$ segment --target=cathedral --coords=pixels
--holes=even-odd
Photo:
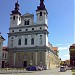
[[[34,14],[27,13],[26,12],[23,16],[19,10],[19,6],[20,6],[18,2],[18,0],[15,4],[15,9],[13,10],[12,11],[10,15],[10,24],[8,36],[8,57],[9,67],[27,67],[28,65],[32,65],[37,66],[41,65],[45,67],[47,69],[51,68],[52,66],[57,67],[55,66],[59,66],[59,60],[60,62],[58,55],[58,51],[56,47],[55,49],[52,45],[52,44],[49,43],[48,38],[48,33],[49,35],[48,28],[48,12],[45,6],[44,1],[45,0],[40,0],[40,4],[41,5],[37,6],[36,13],[36,24],[34,21]],[[54,49],[56,50],[53,50]]]

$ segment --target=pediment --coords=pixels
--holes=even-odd
[[[22,16],[23,17],[33,17],[35,15],[33,14],[27,13]]]

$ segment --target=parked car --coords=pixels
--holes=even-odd
[[[36,71],[36,67],[34,66],[29,66],[25,69],[28,71]]]
[[[44,69],[42,67],[38,66],[36,66],[36,70],[38,71],[42,71]]]
[[[60,71],[62,72],[66,71],[66,66],[60,66]]]

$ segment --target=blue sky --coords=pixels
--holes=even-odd
[[[59,55],[63,61],[64,60],[69,59],[69,46],[73,44],[74,42],[74,7],[75,3],[74,5],[75,1],[73,0],[45,0],[45,5],[47,9],[48,13],[48,25],[49,29],[48,27],[49,33],[49,41],[52,45],[53,43],[53,46],[58,46],[59,48]],[[10,16],[11,12],[14,8],[14,3],[15,5],[16,0],[0,0],[0,31],[3,36],[6,40],[5,39],[4,45],[7,45],[8,37],[7,33],[9,32],[10,20]],[[21,10],[22,15],[28,12],[31,13],[33,13],[35,17],[36,18],[36,11],[35,11],[38,5],[39,5],[39,1],[41,0],[19,0],[20,8],[20,12]],[[36,23],[36,19],[35,20]]]

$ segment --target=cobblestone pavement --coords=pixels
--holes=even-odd
[[[27,70],[21,71],[23,70],[19,71],[21,70],[17,71],[18,70],[10,71],[0,71],[0,75],[72,75],[72,74],[71,70],[68,70],[64,72],[60,72],[59,69],[52,69],[48,70],[38,71],[25,71]]]

